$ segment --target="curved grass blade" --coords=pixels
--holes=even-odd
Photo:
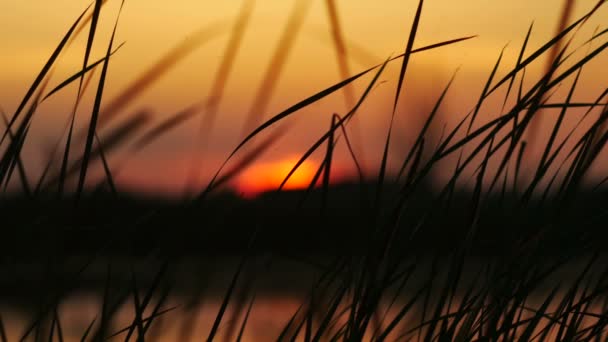
[[[247,143],[261,132],[281,120],[289,116],[295,112],[312,104],[329,95],[373,70],[380,68],[382,71],[388,62],[401,58],[403,54],[389,59],[383,63],[372,67],[319,92],[295,104],[268,120],[253,131],[239,143],[222,164],[216,174],[203,194],[207,193],[214,181],[225,166],[240,149]],[[412,53],[424,51],[452,44],[474,38],[476,35],[450,40],[423,47],[412,51]],[[343,119],[346,120],[352,112],[352,111]],[[377,74],[374,80],[375,84],[378,75]],[[365,95],[366,96],[370,89],[368,88]],[[343,122],[342,120],[338,124],[339,126]],[[205,196],[201,194],[199,199]],[[361,104],[359,102],[355,109]]]
[[[287,132],[287,127],[276,131],[249,152],[234,166],[226,172],[225,172],[223,176],[218,178],[219,172],[216,175],[212,180],[207,188],[199,197],[201,199],[203,198],[214,189],[231,180],[256,160],[281,137]]]
[[[280,192],[290,178],[295,172],[312,153],[330,137],[333,133],[337,127],[342,125],[346,122],[352,117],[363,102],[364,101],[382,73],[389,60],[387,59],[382,66],[378,71],[359,100],[355,107],[334,125],[332,129],[327,132],[315,143],[311,146],[307,152],[305,152],[299,160],[293,167],[284,179],[280,185],[278,189]]]
[[[295,112],[312,104],[333,93],[372,71],[383,66],[386,62],[378,64],[331,86],[295,104],[271,118],[259,126],[243,139],[231,153],[228,158],[229,159],[250,140],[262,131],[277,122],[287,117]],[[454,39],[426,46],[418,49],[414,49],[411,53],[415,53],[429,50],[453,44],[458,42],[465,41],[476,37],[478,36],[469,36],[461,38]],[[391,58],[387,61],[390,62],[401,58],[405,55],[402,54]]]

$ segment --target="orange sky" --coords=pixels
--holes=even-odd
[[[553,35],[563,0],[523,0],[501,1],[467,0],[426,0],[415,47],[469,35],[480,35],[476,39],[414,56],[407,75],[396,124],[396,155],[402,155],[422,121],[412,114],[430,107],[457,67],[461,67],[440,120],[452,125],[471,109],[502,47],[509,42],[501,71],[513,65],[528,27],[534,19],[535,26],[529,47],[536,48]],[[253,1],[253,11],[218,109],[219,115],[203,156],[204,167],[199,181],[209,178],[242,137],[243,122],[252,105],[284,28],[294,7],[300,6],[303,20],[263,116],[268,118],[300,100],[339,81],[341,77],[331,36],[327,10],[324,0],[311,0],[308,8],[305,0],[295,1]],[[117,42],[127,42],[111,61],[102,107],[173,47],[200,29],[218,23],[218,34],[196,49],[147,89],[121,112],[122,119],[143,107],[152,109],[154,122],[160,121],[195,103],[205,100],[210,92],[229,37],[230,28],[239,11],[242,1],[218,1],[180,0],[178,4],[159,0],[126,1],[118,28]],[[0,56],[0,107],[11,115],[38,72],[72,22],[87,5],[89,1],[56,0],[52,1],[0,1],[0,42],[3,51]],[[336,4],[349,56],[348,67],[353,74],[403,51],[416,5],[415,1],[337,0]],[[191,162],[199,124],[195,118],[147,147],[135,156],[126,155],[128,148],[110,157],[112,165],[120,164],[119,180],[140,188],[175,192],[183,189]],[[329,126],[332,113],[345,113],[345,95],[338,93],[299,112],[290,123],[290,131],[262,157],[261,165],[279,165],[292,156],[302,154]],[[360,142],[368,171],[376,170],[385,137],[398,75],[399,63],[392,63],[382,77],[383,83],[375,90],[359,112]],[[75,84],[42,104],[30,133],[32,140],[23,154],[33,179],[39,171],[45,150],[61,131],[73,105],[76,88]],[[605,88],[608,77],[607,59],[604,53],[586,68],[577,94],[580,101],[593,99]],[[81,67],[86,33],[82,35],[61,58],[49,85],[55,85]],[[100,28],[92,54],[93,61],[104,54],[120,0],[109,0],[102,12]],[[597,27],[604,29],[608,11],[605,5],[580,33],[580,43]],[[89,90],[82,101],[79,126],[87,124],[94,92]],[[345,147],[339,145],[335,156],[339,171],[353,169]],[[575,19],[595,5],[595,0],[575,1]],[[492,106],[501,104],[502,98],[498,95],[487,103],[486,119],[493,118]],[[358,81],[353,88],[355,97],[362,93],[370,77]],[[257,168],[243,175],[237,184],[251,183]],[[545,66],[538,62],[528,70],[531,79]],[[317,167],[324,150],[310,161]]]

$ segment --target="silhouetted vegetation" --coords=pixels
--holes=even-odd
[[[606,263],[605,201],[608,196],[601,183],[588,186],[588,174],[608,140],[606,90],[589,103],[578,102],[573,95],[586,64],[605,53],[607,29],[601,28],[581,46],[572,46],[572,37],[607,1],[600,0],[582,17],[567,25],[568,12],[561,17],[559,33],[539,47],[528,46],[532,25],[515,66],[501,76],[498,71],[502,54],[489,76],[476,105],[456,126],[440,134],[433,126],[453,79],[447,84],[407,154],[402,156],[397,171],[389,170],[388,159],[394,140],[391,120],[377,173],[364,177],[349,135],[353,120],[391,62],[401,66],[393,104],[393,119],[402,93],[409,90],[405,80],[411,55],[475,38],[458,37],[419,48],[416,42],[419,21],[424,17],[423,0],[419,1],[403,53],[351,76],[348,69],[336,3],[327,0],[332,34],[343,79],[259,123],[308,3],[299,1],[288,23],[244,128],[248,131],[206,187],[189,199],[171,200],[127,193],[116,186],[113,175],[117,167],[109,164],[106,156],[122,148],[134,154],[185,121],[200,117],[202,138],[211,131],[223,90],[253,3],[245,1],[235,24],[210,98],[181,110],[164,121],[150,126],[145,110],[108,128],[122,108],[223,25],[211,26],[177,46],[115,99],[103,103],[108,65],[121,54],[112,34],[103,59],[91,62],[90,54],[104,1],[96,0],[72,24],[14,112],[6,116],[6,128],[1,138],[0,183],[5,189],[1,204],[2,222],[1,300],[27,306],[29,321],[21,340],[64,340],[59,305],[69,295],[85,289],[100,295],[101,309],[81,333],[82,339],[100,341],[113,337],[140,341],[157,339],[175,311],[183,311],[178,339],[198,338],[240,340],[246,335],[249,320],[255,317],[258,297],[291,291],[301,304],[274,337],[278,340],[331,341],[386,340],[463,341],[526,340],[605,341],[608,321],[608,270]],[[288,129],[280,124],[300,110],[343,91],[351,107],[346,113],[328,115],[328,129],[301,157],[278,190],[247,200],[226,190],[230,181],[276,142]],[[78,84],[78,93],[66,131],[38,181],[31,181],[20,158],[39,104],[71,84]],[[59,57],[79,33],[89,32],[81,70],[49,91],[48,80]],[[361,177],[348,184],[329,183],[336,145],[345,143]],[[317,150],[326,152],[307,190],[284,191],[289,176]],[[559,112],[552,120],[550,137],[547,142],[526,140],[526,131],[542,111],[550,108]],[[216,315],[202,336],[194,335],[197,310],[209,299],[218,299]],[[94,87],[95,99],[87,127],[75,127],[76,108],[87,87]],[[507,89],[500,115],[488,121],[480,115],[482,105],[499,90]],[[579,120],[593,120],[591,125],[578,125],[564,135],[563,119],[575,107],[589,110]],[[548,60],[540,79],[523,81],[526,67]],[[431,174],[440,166],[454,168],[446,184],[438,184]],[[524,158],[528,144],[543,144],[542,157],[534,162]],[[90,170],[97,165],[105,176],[100,184],[90,184]],[[350,85],[368,80],[364,91],[356,95]],[[553,95],[558,86],[570,88],[562,100]],[[0,312],[0,341],[8,340]],[[126,321],[117,314],[127,306],[132,314]],[[95,69],[100,73],[97,85],[88,83]],[[522,174],[522,162],[535,171],[529,176]],[[7,191],[8,183],[21,185],[17,193]],[[176,306],[170,300],[174,294],[185,301]],[[201,161],[194,159],[194,175]],[[469,179],[470,188],[460,186]]]

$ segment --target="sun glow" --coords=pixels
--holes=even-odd
[[[247,170],[243,174],[237,181],[236,187],[245,197],[253,197],[263,192],[268,191],[276,190],[299,160],[299,158],[293,157],[274,161],[257,163]],[[304,189],[308,187],[315,174],[317,168],[312,161],[304,161],[291,176],[282,189],[289,190]]]

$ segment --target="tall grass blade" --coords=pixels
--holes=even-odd
[[[396,113],[398,101],[400,96],[404,81],[405,75],[413,48],[414,41],[416,36],[421,15],[424,0],[420,0],[416,11],[403,57],[397,86],[394,101],[393,108],[383,152],[376,188],[376,206],[380,206],[380,203],[388,159],[388,154],[395,114]]]
[[[72,141],[73,134],[77,108],[81,98],[82,93],[84,92],[90,83],[94,74],[94,70],[90,73],[83,86],[79,86],[79,90],[77,99],[70,119],[68,132],[64,150],[63,158],[62,160],[59,178],[58,193],[60,198],[63,194],[65,184],[67,167],[68,166],[70,150]],[[42,183],[44,179],[42,176],[39,184],[43,184]],[[50,163],[53,159],[49,159],[49,164],[47,168],[50,168]]]
[[[89,165],[89,161],[91,154],[94,137],[96,133],[98,117],[100,112],[101,102],[103,94],[107,72],[109,64],[109,56],[111,52],[118,23],[124,2],[122,2],[114,26],[111,38],[107,49],[106,58],[103,64],[94,104],[93,111],[91,115],[83,156],[83,161],[78,182],[76,193],[76,199],[79,199],[83,191]]]
[[[416,11],[405,50],[400,71],[399,76],[393,107],[393,116],[396,111],[397,106],[399,98],[403,84],[408,64],[413,48],[414,41],[416,36],[421,15],[424,0],[420,0]]]

